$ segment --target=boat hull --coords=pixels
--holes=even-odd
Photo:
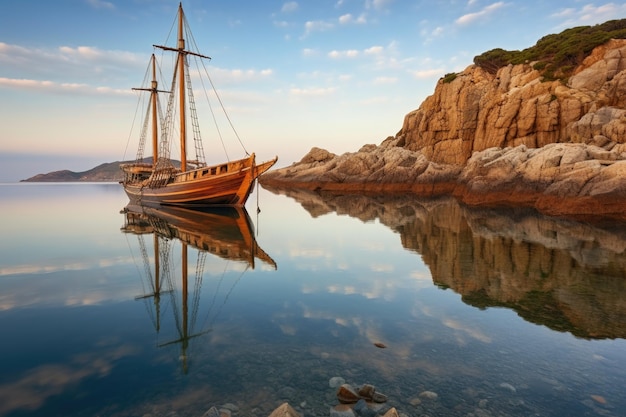
[[[250,194],[255,180],[275,163],[278,158],[256,165],[254,154],[246,158],[218,165],[204,167],[185,172],[177,172],[165,179],[155,179],[155,176],[137,181],[125,180],[122,184],[131,202],[143,204],[155,204],[188,207],[203,207],[225,205],[243,206]],[[131,170],[131,165],[122,169]]]

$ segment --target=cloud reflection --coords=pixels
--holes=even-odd
[[[22,410],[35,411],[45,404],[48,399],[63,392],[73,386],[77,385],[86,378],[93,377],[102,377],[108,375],[114,367],[116,361],[124,357],[136,355],[139,349],[128,345],[122,345],[109,350],[87,353],[78,356],[65,365],[53,364],[45,364],[28,371],[17,381],[0,385],[0,416]]]
[[[445,326],[455,330],[457,330],[472,338],[480,341],[486,343],[492,343],[492,338],[484,334],[480,329],[472,328],[468,325],[457,320],[449,318],[445,318],[441,321]],[[462,343],[465,344],[465,342]]]
[[[3,290],[0,294],[0,312],[16,308],[35,306],[71,306],[96,305],[113,300],[125,300],[134,298],[137,282],[109,272],[113,269],[133,264],[132,258],[120,256],[106,259],[94,259],[82,261],[75,261],[44,264],[24,264],[0,268],[0,277],[3,281]],[[111,280],[122,280],[124,283],[115,283]]]
[[[104,259],[99,258],[86,261],[80,261],[74,260],[70,262],[56,264],[52,263],[48,264],[22,264],[0,267],[0,277],[11,275],[40,274],[51,273],[62,271],[72,271],[89,270],[98,267],[108,267],[132,264],[133,262],[132,258],[119,256],[114,258]]]

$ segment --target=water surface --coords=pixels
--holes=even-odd
[[[128,201],[118,184],[0,184],[0,335],[0,416],[200,416],[212,406],[231,408],[233,415],[265,417],[285,401],[305,416],[327,416],[337,403],[330,379],[340,378],[354,385],[370,383],[390,398],[381,410],[392,407],[409,416],[563,416],[621,416],[626,408],[626,256],[626,226],[618,223],[607,227],[544,217],[525,210],[474,210],[445,199],[351,197],[261,190],[249,199],[247,213],[215,213],[196,219],[174,212],[124,211]]]

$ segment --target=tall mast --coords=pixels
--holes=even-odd
[[[157,163],[158,157],[158,117],[157,113],[158,105],[158,99],[157,94],[160,92],[168,92],[158,90],[158,82],[156,78],[156,59],[153,53],[151,57],[152,75],[152,79],[150,88],[133,88],[133,90],[142,91],[150,91],[150,98],[152,125],[152,146],[153,168],[155,168]]]
[[[187,169],[186,140],[186,122],[185,93],[186,89],[185,82],[185,68],[187,55],[193,55],[202,58],[210,59],[210,57],[194,52],[185,50],[184,27],[184,13],[182,7],[182,3],[179,3],[178,20],[178,43],[176,48],[169,47],[165,46],[155,45],[154,46],[164,50],[177,52],[177,68],[179,79],[179,95],[180,117],[180,131],[181,153],[181,169],[184,173]]]
[[[180,117],[180,129],[181,163],[181,169],[184,173],[187,169],[186,146],[186,123],[185,100],[185,62],[186,58],[185,49],[185,43],[183,31],[183,22],[184,18],[182,6],[182,3],[179,4],[178,37],[178,62],[179,84],[179,95]]]
[[[156,69],[155,56],[156,55],[152,54],[152,74],[151,93],[152,115],[152,129],[153,167],[156,167],[157,162],[158,158],[158,130],[157,107],[157,103],[158,83],[156,79]]]

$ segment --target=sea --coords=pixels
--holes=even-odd
[[[336,393],[342,383],[357,389],[368,383],[388,401],[368,404],[369,417],[395,408],[400,416],[626,416],[626,223],[554,219],[526,209],[481,209],[464,206],[450,198],[426,199],[410,196],[337,195],[256,187],[244,210],[215,210],[198,213],[131,206],[119,184],[100,183],[0,184],[0,417],[52,416],[202,416],[213,407],[231,417],[266,417],[286,402],[302,417],[350,415],[350,406],[340,406]]]

